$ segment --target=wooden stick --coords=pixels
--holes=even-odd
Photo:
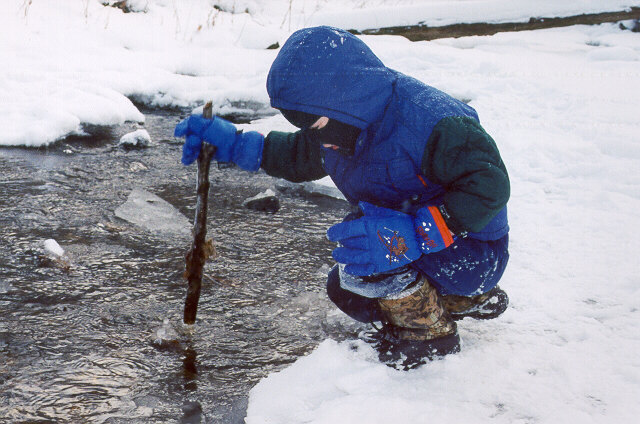
[[[197,161],[197,199],[193,233],[194,237],[192,245],[185,257],[186,268],[184,276],[188,283],[184,312],[184,324],[194,324],[196,320],[197,309],[200,295],[204,264],[209,256],[214,252],[212,240],[206,241],[207,230],[206,226],[209,188],[209,170],[211,161],[215,155],[216,147],[203,141]],[[212,103],[208,101],[203,110],[203,118],[212,119]]]

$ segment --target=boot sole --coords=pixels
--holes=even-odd
[[[406,340],[390,340],[381,334],[363,339],[368,343],[378,352],[378,358],[380,362],[392,368],[405,371],[417,368],[425,364],[434,360],[443,358],[447,355],[458,353],[461,349],[458,332],[435,339],[422,341]]]
[[[450,312],[449,313],[452,319],[457,321],[468,317],[473,319],[482,320],[487,320],[496,318],[507,310],[509,302],[508,296],[505,291],[499,290],[484,303],[466,311],[458,313]],[[491,309],[486,309],[487,305],[493,308]]]

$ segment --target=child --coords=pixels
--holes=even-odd
[[[266,138],[255,132],[237,132],[234,125],[218,117],[207,121],[195,114],[176,126],[176,136],[186,136],[182,160],[185,165],[194,162],[203,140],[218,146],[216,161],[233,162],[247,170],[257,171],[260,167],[271,175],[296,182],[309,181],[330,175],[337,187],[358,210],[327,230],[329,239],[339,244],[332,254],[338,265],[330,272],[327,286],[329,298],[345,313],[362,322],[383,322],[377,346],[382,360],[393,363],[401,358],[406,369],[432,358],[460,351],[456,320],[466,317],[486,319],[498,316],[507,308],[508,296],[497,286],[508,261],[508,231],[506,205],[510,192],[507,172],[494,141],[481,127],[474,109],[438,90],[385,66],[360,39],[345,31],[325,26],[296,31],[281,49],[270,70],[266,84],[272,105],[301,130],[294,133],[270,132]]]

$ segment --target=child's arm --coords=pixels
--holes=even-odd
[[[431,135],[422,159],[422,171],[429,180],[443,186],[446,191],[444,195],[444,208],[449,216],[444,215],[447,226],[456,234],[470,231],[479,232],[505,206],[510,195],[510,185],[507,171],[494,141],[475,119],[464,117],[452,117],[441,120],[435,127]]]
[[[267,174],[294,182],[310,181],[319,179],[327,175],[322,165],[322,152],[320,144],[311,140],[307,130],[292,133],[273,131],[268,134],[265,141],[261,166]]]

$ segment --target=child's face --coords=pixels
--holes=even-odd
[[[298,111],[292,110],[281,109],[283,116],[292,124],[303,130],[310,130],[309,135],[314,141],[318,142],[324,147],[329,149],[336,150],[345,155],[350,156],[354,154],[356,141],[361,130],[358,128],[324,116],[320,116]]]
[[[329,121],[329,117],[320,117],[315,123],[311,125],[310,129],[314,129],[318,130],[323,128],[327,125]],[[327,143],[323,143],[322,146],[326,148],[329,148],[333,150],[338,150],[340,147],[334,144]]]

